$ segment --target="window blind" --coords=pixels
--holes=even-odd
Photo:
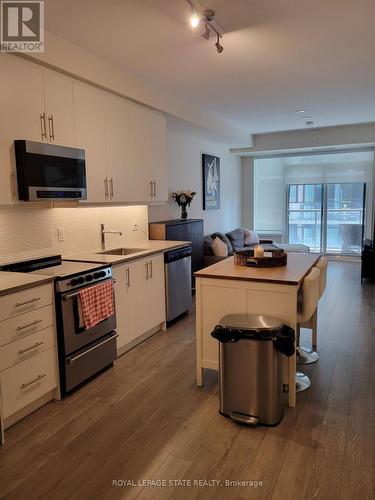
[[[260,231],[285,231],[286,215],[286,187],[290,184],[312,184],[358,182],[366,183],[367,188],[366,207],[366,227],[371,227],[373,196],[374,168],[374,151],[357,151],[355,152],[343,152],[337,153],[304,155],[254,159],[254,229]]]

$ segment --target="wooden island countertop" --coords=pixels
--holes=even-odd
[[[196,278],[207,278],[250,281],[264,282],[291,285],[300,285],[305,277],[320,258],[320,254],[304,253],[289,253],[288,258],[287,265],[278,267],[264,268],[246,267],[235,264],[233,256],[219,262],[203,269],[195,273]]]

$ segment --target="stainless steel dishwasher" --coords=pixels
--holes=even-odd
[[[174,319],[183,313],[188,311],[192,304],[191,261],[192,247],[184,247],[179,249],[173,250],[166,252],[164,257],[165,265],[166,295],[166,318],[168,322]]]

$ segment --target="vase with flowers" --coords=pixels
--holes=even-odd
[[[186,207],[190,206],[191,203],[193,199],[196,194],[196,192],[189,190],[185,190],[187,191],[177,191],[172,193],[172,199],[177,203],[180,208],[181,206],[181,219],[184,220],[187,218],[187,211]]]

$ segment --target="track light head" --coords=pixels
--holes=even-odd
[[[203,35],[201,36],[207,40],[209,40],[210,36],[210,30],[208,25],[206,21],[205,30],[205,31]]]
[[[200,20],[198,16],[195,14],[193,14],[190,19],[190,23],[193,28],[196,28],[199,24]]]
[[[220,43],[220,38],[218,34],[217,39],[217,41],[215,45],[218,53],[219,53],[219,54],[223,52],[224,48]]]
[[[201,19],[198,15],[198,14],[194,7],[192,6],[191,12],[190,23],[192,27],[193,28],[194,28],[198,27],[199,23],[200,23]]]

